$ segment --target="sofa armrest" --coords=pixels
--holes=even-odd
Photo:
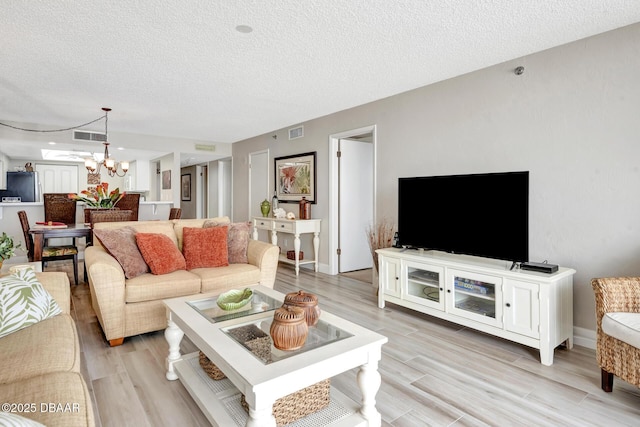
[[[125,325],[125,278],[123,269],[116,259],[111,256],[103,247],[91,246],[85,250],[85,260],[91,295],[92,306],[99,320],[106,338],[110,341],[124,337]]]
[[[63,272],[45,272],[41,273],[35,273],[38,280],[54,299],[64,313],[70,314],[70,283],[67,274]]]
[[[268,287],[273,288],[275,281],[279,255],[279,247],[266,242],[250,239],[247,252],[248,263],[257,266],[260,270],[260,284]]]
[[[596,317],[598,329],[601,329],[601,320],[605,313],[618,312],[640,312],[640,277],[617,277],[613,278],[598,278],[592,279],[591,283],[595,294],[596,310]]]

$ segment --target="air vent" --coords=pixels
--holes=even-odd
[[[304,134],[303,126],[299,126],[299,127],[289,129],[288,134],[289,132],[289,140],[291,140],[301,138],[305,135]]]
[[[106,142],[106,136],[104,133],[89,131],[73,131],[73,141],[87,141]]]
[[[215,152],[216,150],[216,145],[210,144],[195,144],[195,149],[199,151],[204,151]]]

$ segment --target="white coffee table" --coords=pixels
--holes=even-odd
[[[169,323],[164,335],[169,345],[166,376],[168,380],[180,379],[212,424],[220,426],[243,425],[254,427],[276,427],[276,422],[271,410],[276,400],[306,387],[354,368],[358,368],[357,383],[362,395],[360,406],[333,388],[327,414],[317,413],[322,425],[345,426],[381,426],[381,416],[375,406],[375,396],[380,386],[381,378],[377,370],[382,345],[388,341],[386,337],[322,310],[318,326],[310,328],[309,347],[287,353],[272,347],[272,362],[262,360],[237,341],[230,333],[236,328],[252,324],[267,332],[273,316],[273,310],[281,305],[285,295],[265,287],[256,285],[253,304],[245,307],[239,314],[220,317],[221,312],[215,304],[215,295],[192,296],[165,300]],[[198,365],[198,352],[183,356],[180,353],[180,343],[184,334],[224,372],[228,379],[216,381],[210,379]],[[237,410],[240,393],[244,394],[249,408],[248,415]]]

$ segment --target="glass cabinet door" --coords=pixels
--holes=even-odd
[[[405,272],[404,277],[405,281],[404,285],[404,299],[423,305],[430,306],[444,310],[444,269],[436,266],[428,266],[406,262],[404,266]]]
[[[495,326],[501,326],[502,322],[501,302],[502,296],[501,292],[502,284],[502,278],[453,270],[449,270],[449,276],[447,281],[448,309],[449,311],[458,315],[473,319],[477,321]]]

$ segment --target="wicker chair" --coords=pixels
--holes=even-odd
[[[125,210],[121,209],[119,210],[95,210],[90,213],[90,225],[93,230],[93,228],[95,223],[102,222],[114,222],[133,221],[134,213],[132,210]]]
[[[76,201],[69,198],[67,193],[44,193],[43,195],[45,216],[44,221],[60,222],[68,225],[76,223]],[[73,237],[73,245],[76,246],[76,239]],[[44,245],[48,245],[48,240],[47,238]]]
[[[44,201],[45,221],[60,222],[67,224],[76,224],[76,201],[69,198],[67,193],[45,193],[43,195]]]
[[[78,285],[78,251],[77,247],[73,245],[57,246],[44,246],[42,253],[42,266],[44,272],[45,263],[51,261],[72,259],[74,268],[74,274],[75,284]],[[23,232],[29,262],[34,262],[34,248],[33,237],[30,232],[30,227],[26,211],[19,211],[18,214]]]
[[[181,208],[171,208],[170,211],[169,216],[169,220],[176,219],[180,219],[181,217]]]
[[[132,221],[138,221],[139,204],[140,198],[140,194],[136,193],[126,193],[117,203],[115,206],[121,210],[131,210],[133,213]]]
[[[597,330],[596,358],[601,370],[601,386],[604,391],[611,392],[613,387],[613,379],[615,375],[625,381],[636,386],[640,386],[640,349],[621,340],[609,335],[603,331],[603,319],[607,313],[640,313],[640,277],[617,277],[615,278],[600,278],[592,279],[591,283],[595,294]]]

